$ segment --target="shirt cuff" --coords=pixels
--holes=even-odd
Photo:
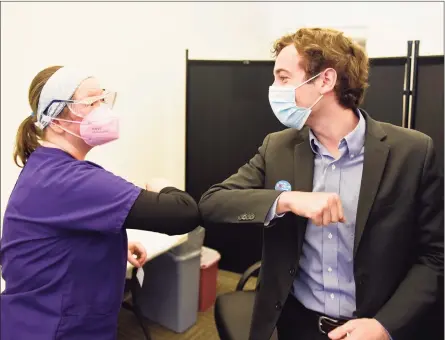
[[[266,217],[264,225],[267,227],[273,219],[284,217],[285,213],[277,215],[276,212],[277,204],[280,196],[279,195],[270,209]]]

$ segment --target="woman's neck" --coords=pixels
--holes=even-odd
[[[67,142],[43,140],[41,143],[42,146],[52,148],[56,148],[64,151],[69,154],[73,157],[78,160],[85,160],[86,155],[88,151],[84,152],[81,151],[71,144]]]

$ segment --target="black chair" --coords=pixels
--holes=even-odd
[[[258,273],[261,266],[261,262],[257,262],[245,271],[239,281],[234,292],[225,293],[217,297],[215,305],[215,321],[220,339],[223,340],[248,340],[249,334],[256,291],[259,285],[259,280],[258,278],[255,290],[250,290],[244,291],[243,289],[249,278]]]
[[[239,281],[234,292],[231,292],[220,295],[216,300],[214,314],[218,333],[221,340],[248,340],[249,334],[256,291],[261,283],[258,278],[255,290],[243,291],[244,287],[250,277],[254,276],[260,270],[261,262],[257,262],[245,271]],[[440,282],[440,290],[437,303],[434,307],[425,317],[413,338],[416,339],[426,339],[435,340],[444,339],[444,329],[443,325],[444,309],[444,296],[443,289],[444,281],[442,276]]]
[[[145,340],[152,340],[148,329],[144,324],[144,318],[140,309],[136,302],[138,295],[141,291],[141,287],[138,280],[136,275],[138,268],[134,267],[132,271],[131,279],[127,279],[125,285],[125,292],[131,292],[131,296],[132,302],[131,304],[125,301],[122,302],[122,307],[134,313],[142,329],[144,336]]]

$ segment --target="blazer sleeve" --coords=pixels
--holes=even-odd
[[[264,224],[269,211],[275,201],[281,192],[274,190],[268,190],[264,189],[265,175],[266,168],[265,163],[267,149],[270,138],[269,134],[260,146],[256,155],[246,164],[239,169],[237,173],[233,175],[220,184],[213,185],[202,197],[199,204],[199,207],[203,221],[211,223],[243,223]]]
[[[418,208],[418,244],[416,258],[416,262],[391,298],[381,309],[375,317],[388,331],[393,339],[403,339],[409,335],[411,325],[415,324],[436,301],[439,290],[439,278],[443,277],[444,235],[444,206],[443,175],[438,166],[432,141],[428,139],[422,177],[419,187],[417,200]]]
[[[178,235],[187,233],[195,229],[199,224],[200,219],[197,204],[193,198],[185,192],[175,188],[171,187],[162,189],[159,193],[152,192],[142,189],[131,209],[124,223],[124,228],[144,230],[162,233],[170,235]]]

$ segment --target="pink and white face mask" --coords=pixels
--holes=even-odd
[[[89,114],[84,117],[82,121],[74,121],[57,118],[53,118],[53,120],[57,120],[80,124],[80,136],[61,127],[65,131],[84,140],[86,144],[93,146],[97,146],[105,144],[118,139],[119,137],[119,117],[114,114],[111,108],[108,105],[102,104],[101,105],[93,109]]]
[[[119,119],[107,105],[101,105],[94,109],[80,122],[80,136],[85,142],[87,144],[91,146],[96,146],[105,144],[118,139],[119,137]]]

